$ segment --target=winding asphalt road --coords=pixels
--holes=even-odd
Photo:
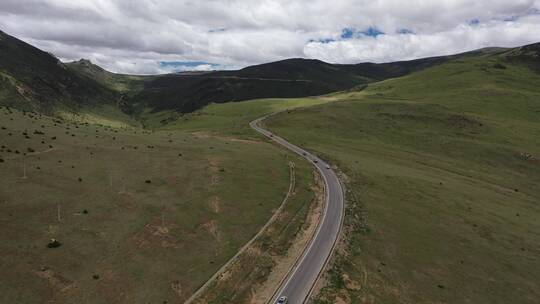
[[[337,242],[343,221],[344,211],[344,197],[343,190],[337,176],[330,166],[321,159],[297,146],[290,143],[284,139],[260,127],[259,123],[268,117],[275,114],[270,114],[257,119],[250,123],[251,128],[275,141],[283,146],[309,160],[319,171],[325,183],[326,202],[324,212],[320,223],[315,234],[307,248],[294,267],[288,274],[286,278],[283,282],[271,303],[275,303],[279,297],[284,296],[288,297],[288,304],[300,304],[306,302],[309,298],[314,286],[325,267],[332,253]]]

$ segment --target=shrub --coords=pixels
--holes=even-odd
[[[150,184],[151,184],[151,180],[146,180],[145,183]]]
[[[61,246],[62,245],[59,241],[55,239],[51,239],[49,243],[47,245],[48,248],[57,248]]]

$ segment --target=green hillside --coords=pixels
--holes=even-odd
[[[65,63],[66,66],[74,71],[91,79],[95,80],[99,83],[115,91],[122,93],[130,93],[134,94],[142,89],[144,80],[147,80],[153,78],[150,76],[129,75],[112,73],[100,67],[85,59],[80,59],[82,60]]]
[[[164,303],[182,303],[242,247],[265,224],[282,201],[289,187],[290,180],[288,163],[295,160],[295,190],[279,219],[279,225],[288,229],[277,229],[267,234],[261,244],[272,249],[272,256],[250,257],[250,261],[261,261],[265,264],[242,265],[253,277],[239,276],[244,285],[231,290],[227,297],[249,297],[253,283],[261,279],[273,266],[273,259],[286,253],[291,241],[301,229],[312,202],[313,169],[298,158],[262,140],[241,140],[226,133],[212,135],[201,124],[197,130],[175,129],[149,131],[115,120],[87,120],[93,116],[83,115],[62,119],[0,106],[0,231],[0,266],[4,269],[0,286],[0,302],[19,303]],[[62,244],[57,248],[47,248],[52,237]]]
[[[319,60],[301,59],[289,59],[251,66],[238,70],[203,72],[178,73],[150,76],[122,75],[109,72],[87,60],[82,59],[74,62],[62,63],[54,56],[0,31],[0,104],[8,105],[19,109],[36,110],[50,114],[59,111],[90,111],[103,105],[113,105],[120,111],[139,119],[147,112],[174,111],[180,113],[190,113],[213,103],[222,103],[265,98],[287,98],[313,96],[362,87],[369,83],[405,75],[447,62],[457,58],[466,58],[480,54],[501,52],[505,49],[495,49],[476,51],[450,56],[445,56],[379,64],[371,63],[347,64],[330,64]]]
[[[133,96],[131,103],[138,105],[143,105],[155,112],[167,110],[173,110],[184,113],[198,110],[211,103],[221,103],[241,101],[253,99],[314,96],[353,88],[377,81],[400,76],[435,65],[445,62],[453,57],[448,56],[382,64],[366,63],[344,65],[338,64],[330,64],[319,60],[299,59],[290,59],[247,67],[241,70],[229,71],[219,71],[203,73],[185,73],[162,75],[145,82],[143,90]]]
[[[56,108],[64,108],[76,110],[84,106],[93,107],[108,104],[115,105],[118,98],[117,93],[92,79],[83,76],[70,70],[54,56],[0,31],[0,104],[28,110],[38,110],[44,112],[51,112]]]
[[[346,225],[347,244],[339,254],[329,277],[329,286],[324,288],[317,303],[536,303],[540,295],[540,221],[540,104],[539,44],[507,51],[485,52],[462,58],[403,77],[372,84],[366,90],[333,95],[334,103],[286,112],[268,119],[267,125],[275,132],[318,153],[337,165],[343,171],[348,190]]]

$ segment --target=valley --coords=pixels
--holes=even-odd
[[[325,195],[334,193],[320,172],[335,172],[345,190],[345,214],[335,250],[317,283],[301,287],[313,292],[312,303],[535,303],[540,296],[540,238],[539,234],[540,134],[540,43],[514,48],[486,48],[454,55],[384,63],[333,64],[311,59],[288,59],[235,70],[173,73],[160,75],[132,75],[111,73],[87,60],[65,62],[18,39],[0,31],[0,237],[0,266],[4,270],[0,292],[2,303],[265,303],[286,293],[294,302],[307,295],[287,283],[312,241],[334,242],[336,235],[316,237],[326,215],[336,211],[333,204],[325,205]],[[249,123],[272,113],[255,129]],[[319,273],[315,266],[302,273]],[[292,153],[274,141],[300,153]]]

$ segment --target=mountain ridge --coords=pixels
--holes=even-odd
[[[332,64],[316,59],[293,58],[250,66],[237,70],[212,71],[203,73],[176,73],[148,76],[119,74],[110,72],[86,59],[64,63],[54,56],[18,39],[0,31],[0,104],[46,112],[53,112],[56,107],[67,107],[75,110],[82,106],[91,107],[104,104],[114,105],[126,113],[134,115],[143,111],[157,112],[166,110],[187,113],[195,111],[211,103],[222,103],[264,98],[289,98],[315,96],[344,90],[391,78],[399,77],[467,56],[503,56],[508,62],[524,64],[540,72],[539,54],[540,43],[527,45],[516,48],[487,48],[459,54],[385,63]]]

